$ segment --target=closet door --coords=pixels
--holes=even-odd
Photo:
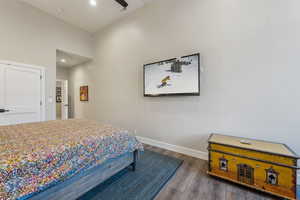
[[[41,121],[41,70],[31,68],[21,67],[9,65],[0,65],[0,125],[7,125],[32,122],[37,122]]]

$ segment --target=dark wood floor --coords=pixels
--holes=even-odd
[[[207,168],[207,161],[202,160],[166,150],[147,145],[144,145],[146,149],[170,156],[172,156],[184,160],[184,162],[177,172],[174,176],[158,195],[155,200],[273,200],[278,198],[259,192],[225,181],[211,177],[206,174]]]

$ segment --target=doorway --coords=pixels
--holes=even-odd
[[[64,80],[58,79],[56,81],[56,119],[59,120],[65,120],[69,119],[69,100],[68,95],[69,97],[68,90],[68,80]]]
[[[57,99],[56,110],[57,116],[56,114],[56,119],[62,119],[62,120],[66,119],[75,118],[75,113],[76,105],[79,105],[75,99],[79,99],[79,95],[78,93],[80,89],[77,85],[78,85],[78,79],[76,75],[76,69],[81,66],[93,60],[90,58],[76,54],[66,51],[60,50],[56,50],[56,71],[57,89],[56,91],[58,95]],[[88,85],[83,82],[82,85]]]

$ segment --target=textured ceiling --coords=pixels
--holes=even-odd
[[[90,6],[89,0],[19,0],[26,3],[60,19],[68,23],[76,26],[91,33],[95,32],[107,25],[117,20],[131,12],[139,8],[144,6],[145,3],[152,0],[126,0],[129,4],[127,10],[123,10],[121,6],[113,0],[97,0],[97,6],[95,7]]]

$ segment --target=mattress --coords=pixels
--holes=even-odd
[[[100,164],[109,159],[114,158],[129,152],[143,149],[142,144],[133,136],[125,130],[112,127],[108,125],[101,125],[94,121],[82,120],[66,120],[64,121],[52,121],[9,126],[0,126],[0,200],[24,199],[61,181],[71,177],[84,170],[87,170]]]

